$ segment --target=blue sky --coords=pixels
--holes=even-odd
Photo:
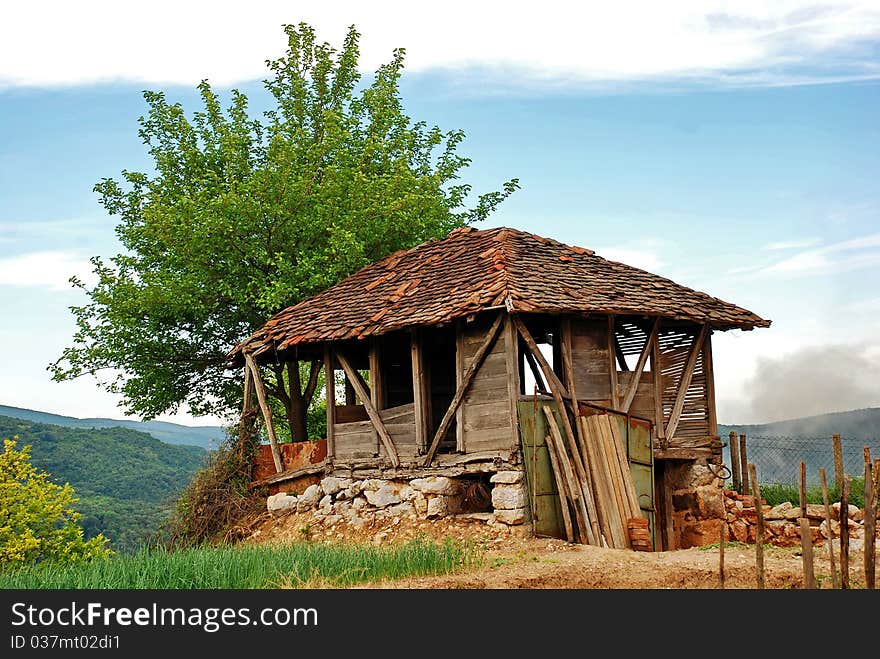
[[[601,255],[639,266],[748,308],[774,321],[771,329],[715,335],[719,415],[721,422],[755,422],[880,404],[880,184],[880,8],[835,3],[818,9],[797,1],[778,14],[759,3],[744,3],[734,14],[676,5],[652,28],[627,29],[624,15],[582,8],[584,24],[605,49],[575,39],[563,47],[528,26],[548,20],[512,10],[504,32],[475,41],[479,25],[498,26],[491,13],[477,13],[456,39],[437,40],[418,17],[399,17],[380,27],[376,17],[362,16],[366,70],[389,57],[391,46],[406,45],[409,59],[402,87],[409,116],[467,133],[460,151],[474,160],[465,177],[479,191],[498,188],[507,178],[519,177],[522,187],[486,224],[512,226],[594,249]],[[197,107],[194,85],[202,76],[246,91],[258,111],[267,102],[259,81],[263,60],[280,53],[278,40],[257,39],[300,17],[274,20],[277,3],[266,3],[265,17],[217,24],[216,39],[204,34],[185,50],[148,57],[157,33],[131,33],[101,58],[85,33],[78,45],[43,41],[42,59],[0,57],[0,309],[0,340],[7,349],[0,372],[0,402],[78,416],[123,416],[114,399],[89,379],[53,384],[45,368],[70,341],[74,326],[67,307],[84,299],[65,283],[70,275],[87,273],[89,256],[115,254],[114,220],[102,211],[91,187],[103,177],[150,166],[136,132],[144,89],[161,89],[190,109]],[[322,37],[334,41],[359,10],[310,17]],[[16,33],[40,35],[40,21],[35,14],[21,16]],[[216,51],[225,31],[248,37]],[[165,418],[201,424],[184,413]]]

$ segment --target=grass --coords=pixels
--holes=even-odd
[[[155,548],[78,565],[45,564],[0,575],[0,589],[244,589],[322,587],[345,587],[365,582],[396,579],[404,577],[450,573],[482,563],[482,554],[472,546],[450,541],[442,543],[414,540],[404,544],[384,546],[361,544],[339,544],[295,543],[286,545],[232,546],[201,547],[171,551]]]
[[[760,484],[761,495],[768,505],[774,506],[784,502],[790,502],[795,505],[799,505],[799,489],[798,485],[778,484],[768,484]],[[860,508],[864,508],[864,478],[852,478],[850,485],[850,504]],[[820,485],[807,489],[807,502],[813,504],[823,504],[823,499]],[[840,492],[836,486],[830,486],[828,492],[829,504],[840,501]]]

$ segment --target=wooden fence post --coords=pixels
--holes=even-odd
[[[764,590],[764,567],[763,552],[764,530],[763,508],[761,503],[760,494],[760,486],[758,482],[755,465],[748,462],[748,470],[749,478],[752,483],[752,489],[755,499],[755,505],[757,516],[756,545],[756,565],[757,587]]]
[[[834,548],[831,511],[828,495],[826,476],[825,469],[821,467],[819,471],[821,484],[825,514],[826,525],[828,534],[828,539],[827,543],[829,551],[830,567],[832,575],[832,583],[833,589],[839,589],[839,582],[834,553]]]
[[[733,491],[741,492],[741,467],[737,434],[735,431],[729,431],[729,444],[731,465],[732,487]]]
[[[841,577],[841,589],[849,589],[849,531],[848,514],[850,487],[850,478],[844,475],[841,491],[839,520],[840,524],[840,533]]]
[[[809,519],[805,517],[799,518],[802,551],[802,555],[804,578],[804,589],[815,589],[815,577],[813,561],[813,547]]]
[[[746,438],[746,434],[740,434],[739,441],[740,439],[740,454],[742,473],[742,494],[747,495],[750,493],[749,480],[751,473],[748,467],[749,464],[747,459]],[[754,488],[754,483],[752,485]]]
[[[875,589],[875,575],[876,517],[877,495],[873,480],[873,472],[869,449],[865,446],[864,489],[864,498],[865,502],[864,513],[864,564],[866,589]]]
[[[841,438],[840,434],[833,434],[832,438],[833,448],[834,470],[835,484],[839,492],[842,489],[844,477],[844,471]]]

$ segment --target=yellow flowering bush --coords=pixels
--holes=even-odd
[[[12,440],[6,439],[0,457],[0,570],[6,571],[47,561],[67,563],[107,557],[113,552],[106,546],[109,540],[102,535],[86,540],[78,522],[80,515],[72,507],[78,500],[70,483],[61,486],[52,482],[48,473],[40,471],[30,463],[30,446],[26,445],[17,450],[17,437]]]

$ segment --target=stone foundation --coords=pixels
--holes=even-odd
[[[344,520],[356,527],[376,518],[430,520],[462,515],[491,524],[502,524],[512,527],[520,527],[524,533],[530,531],[528,501],[522,471],[511,470],[493,473],[488,485],[481,481],[435,476],[407,479],[358,479],[329,476],[309,485],[301,493],[279,492],[267,497],[267,509],[274,517],[293,512],[302,513],[311,511],[326,518],[331,522]],[[478,494],[486,492],[481,488],[491,488],[489,510],[473,510],[475,502],[482,503]]]

